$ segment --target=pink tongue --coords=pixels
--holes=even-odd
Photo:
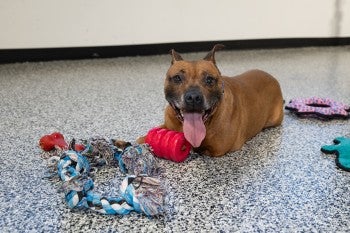
[[[206,133],[206,129],[204,123],[202,119],[202,114],[196,113],[184,113],[183,116],[184,119],[183,126],[184,135],[187,141],[194,147],[199,147],[201,143],[205,137]]]

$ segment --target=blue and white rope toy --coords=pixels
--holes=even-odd
[[[124,150],[113,145],[113,143],[103,139],[97,140],[91,140],[85,144],[85,150],[80,153],[73,150],[63,151],[60,157],[53,158],[50,160],[57,160],[57,172],[65,190],[65,200],[70,208],[81,207],[85,207],[103,214],[116,215],[124,215],[129,214],[132,210],[150,216],[163,215],[164,190],[158,177],[159,171],[156,160],[151,153],[149,148],[146,144],[136,145],[132,145],[128,144]],[[93,192],[94,186],[94,182],[89,176],[91,168],[88,158],[92,158],[84,155],[91,155],[93,149],[102,146],[111,151],[120,168],[123,173],[128,173],[129,175],[125,177],[120,186],[121,195],[116,197],[103,197]],[[109,157],[108,152],[101,157]],[[95,156],[99,154],[95,152]]]

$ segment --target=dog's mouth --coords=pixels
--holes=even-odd
[[[174,110],[176,114],[176,117],[179,121],[184,122],[184,114],[188,113],[187,112],[187,111],[181,109],[174,104],[169,102],[170,105]],[[203,111],[198,113],[202,115],[202,119],[204,123],[208,120],[214,111],[216,107],[216,104],[215,104],[209,108],[205,110],[201,110]]]
[[[191,112],[184,110],[186,109],[183,110],[178,107],[173,103],[170,103],[170,104],[176,113],[176,117],[182,122],[184,135],[185,137],[191,144],[195,148],[200,146],[206,135],[206,130],[205,123],[212,115],[216,107],[216,104],[207,109],[200,112]]]

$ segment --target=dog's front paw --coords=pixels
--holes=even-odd
[[[146,136],[141,136],[143,137],[139,137],[136,141],[138,144],[142,144],[145,143]]]
[[[132,143],[121,140],[116,139],[112,139],[112,141],[113,145],[117,147],[118,148],[122,149],[123,150],[127,147],[131,145],[131,144]]]
[[[217,150],[218,151],[214,150],[211,150],[213,149],[198,147],[200,148],[195,148],[193,149],[195,153],[202,155],[204,155],[212,157],[220,157],[224,155],[225,153],[225,152]]]

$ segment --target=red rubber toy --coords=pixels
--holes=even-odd
[[[162,158],[176,162],[181,162],[185,161],[189,154],[191,149],[191,144],[184,138],[184,133],[170,130],[156,127],[150,130],[146,136],[145,142],[151,146],[153,150],[153,152],[157,157]]]
[[[49,151],[57,147],[61,149],[67,149],[68,147],[68,145],[64,139],[64,137],[62,134],[58,132],[54,132],[54,133],[48,135],[44,135],[44,136],[40,138],[39,144],[41,148],[45,151]]]

